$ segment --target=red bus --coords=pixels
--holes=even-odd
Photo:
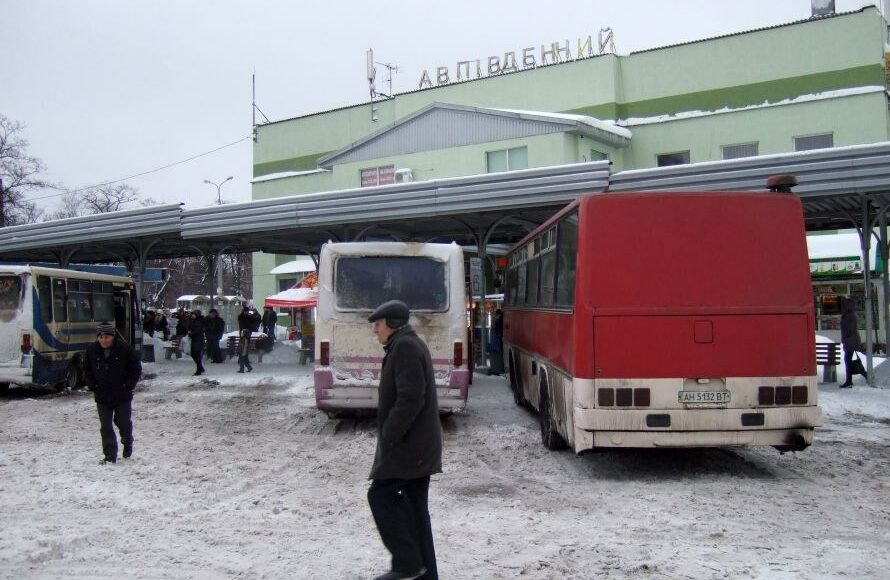
[[[678,447],[770,445],[782,450],[802,450],[812,443],[814,427],[821,425],[822,415],[817,400],[814,313],[802,208],[799,198],[786,193],[692,192],[644,192],[583,195],[509,250],[504,312],[504,352],[515,401],[539,411],[542,441],[549,450],[570,446],[577,453],[597,447]]]

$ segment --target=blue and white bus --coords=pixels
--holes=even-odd
[[[135,286],[131,278],[70,270],[23,265],[19,266],[0,266],[0,389],[7,389],[9,385],[77,387],[82,384],[81,363],[86,347],[95,340],[96,325],[104,320],[114,324],[118,337],[140,350],[142,337]]]

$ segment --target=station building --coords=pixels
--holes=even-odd
[[[253,200],[436,179],[609,160],[612,172],[890,141],[890,114],[888,110],[888,24],[876,6],[628,54],[596,53],[598,42],[592,37],[531,48],[424,72],[416,90],[341,108],[256,126],[252,192]],[[274,268],[295,259],[290,255],[254,254],[254,297],[272,295],[292,282],[288,273],[270,274]]]

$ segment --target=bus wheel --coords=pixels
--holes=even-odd
[[[63,387],[70,390],[74,390],[81,386],[81,374],[79,366],[79,362],[76,358],[69,367],[67,371]]]
[[[556,430],[551,417],[551,413],[549,395],[546,381],[542,380],[540,389],[541,395],[539,411],[539,415],[542,441],[543,445],[549,450],[560,450],[566,447],[565,441]]]
[[[524,406],[525,404],[519,379],[517,375],[515,361],[512,352],[509,359],[509,368],[510,386],[515,404],[519,406]]]

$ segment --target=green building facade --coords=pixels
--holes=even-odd
[[[436,85],[385,99],[261,125],[255,129],[253,198],[258,199],[351,189],[403,179],[422,181],[508,170],[569,164],[609,158],[612,172],[886,141],[890,140],[887,70],[888,26],[877,7],[624,55],[605,54],[541,65],[523,69],[521,53],[517,70],[465,81]],[[254,254],[254,297],[258,301],[278,291],[282,282],[267,272],[293,256]],[[569,45],[572,56],[583,51]]]

